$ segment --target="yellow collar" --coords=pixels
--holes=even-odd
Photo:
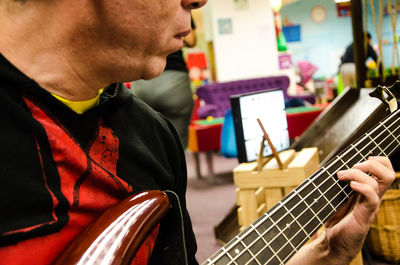
[[[52,93],[53,96],[70,108],[70,109],[79,114],[82,114],[88,110],[98,105],[100,96],[103,93],[104,89],[100,89],[98,94],[95,98],[87,100],[79,101],[71,101],[56,95]]]

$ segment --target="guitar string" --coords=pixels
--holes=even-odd
[[[207,260],[206,262],[210,262],[207,264],[211,264],[215,261],[216,261],[226,254],[229,256],[227,257],[231,259],[231,262],[235,262],[235,264],[236,264],[235,260],[240,257],[243,253],[249,253],[249,248],[253,245],[251,244],[247,246],[241,251],[244,252],[239,254],[233,258],[229,255],[228,251],[232,250],[235,246],[236,245],[233,245],[228,248],[222,248],[222,253],[219,254],[214,257]],[[257,228],[257,226],[249,227],[252,228],[248,230],[246,234],[239,235],[235,237],[232,241],[236,240],[240,242],[238,243],[242,243],[240,241],[247,236]],[[391,118],[395,116],[399,111],[397,111],[394,113],[381,123],[380,125],[383,125],[386,128],[388,128],[385,126],[384,125],[384,123],[388,122]],[[358,143],[366,139],[366,137],[373,133],[377,130],[381,128],[377,127],[367,134],[362,139],[358,141]],[[271,214],[264,214],[264,220],[265,219],[269,218],[275,213],[273,212],[269,213]],[[340,159],[335,159],[328,167],[327,165],[327,169],[329,169],[331,165],[335,163]],[[282,204],[281,207],[277,207],[275,210],[275,212],[286,205]],[[328,189],[330,189],[338,183],[338,181],[337,181]],[[399,120],[398,117],[389,127],[391,127],[395,122]],[[348,150],[348,151],[342,154],[342,156],[346,155],[351,149]],[[304,185],[303,189],[307,187],[311,182],[310,183],[306,183],[306,185]],[[264,235],[270,231],[272,229],[269,229],[265,231]],[[269,243],[270,245],[276,238],[276,237]],[[278,234],[278,236],[284,231],[285,231],[285,229]],[[303,201],[309,196],[307,196],[301,200],[303,200]],[[325,181],[319,185],[317,186],[321,186]],[[343,188],[339,186],[342,190],[343,192],[344,190]],[[300,188],[300,190],[296,192],[298,193],[302,190]],[[286,200],[290,200],[294,198],[289,198]],[[292,194],[291,197],[295,196],[295,194]],[[364,148],[360,150],[364,150],[366,148]],[[325,194],[322,194],[323,198]],[[302,215],[305,211],[301,213]],[[331,201],[327,200],[327,201],[331,202],[332,200]],[[271,248],[272,252],[275,252],[272,250]],[[380,135],[379,133],[378,138]],[[358,149],[357,152],[359,153]],[[318,176],[314,177],[317,178]],[[295,205],[298,206],[299,204]],[[385,140],[387,138],[386,136]],[[354,157],[353,155],[352,159]],[[308,181],[310,180],[308,179],[307,179]],[[287,215],[286,213],[285,217]],[[303,239],[302,243],[304,241]],[[281,218],[282,219],[284,216]],[[262,218],[259,219],[262,219],[263,217]]]
[[[179,212],[180,220],[181,237],[183,249],[183,253],[185,264],[185,265],[189,265],[188,258],[186,244],[186,240],[184,224],[184,218],[182,210],[182,208],[179,197],[177,193],[171,190],[165,190],[164,192],[171,195],[169,196],[174,198],[176,201],[177,207]]]
[[[269,247],[286,229],[281,230],[278,235],[274,237],[271,241],[267,243],[269,248],[270,248],[274,255],[266,262],[268,262],[275,257],[278,258],[278,259],[281,263],[288,259],[293,254],[297,251],[296,247],[291,253],[290,252],[287,258],[282,261],[281,260],[277,254],[278,253],[285,247],[289,244],[288,243],[284,244],[279,250],[275,251],[270,247]],[[348,195],[344,190],[348,185],[348,183],[345,187],[341,187],[339,186],[342,191],[342,192],[346,193],[347,198],[343,199],[341,203],[337,206],[339,206],[353,193],[352,189]],[[260,251],[256,253],[254,258],[256,258],[261,252],[265,250],[267,246],[264,246]],[[323,196],[327,201],[331,202],[334,200],[328,201],[324,195],[327,193],[323,193],[319,190],[318,190],[321,194],[321,196],[317,199],[321,199]],[[386,155],[383,150],[379,148],[378,144],[374,143],[377,145],[373,148],[375,149],[377,148],[383,151],[378,154],[381,155],[382,153]],[[281,220],[291,212],[288,212],[278,220],[278,222]],[[338,179],[328,190],[329,190],[336,185],[339,181]],[[335,209],[328,215],[327,215],[326,219],[337,210]],[[299,245],[299,247],[303,244],[305,240],[309,240],[308,239],[304,239]],[[313,219],[312,218],[309,222],[304,225],[304,227],[308,225]],[[382,144],[388,137],[388,136],[384,138],[384,140],[379,144]],[[369,132],[366,136],[372,139]],[[335,174],[328,174],[330,178],[331,177],[337,173],[333,173]],[[317,213],[316,216],[323,210],[325,209],[325,207]],[[383,132],[381,132],[374,140],[378,138]],[[396,142],[392,141],[389,145],[389,146]],[[301,215],[309,209],[305,209],[307,210],[303,211],[300,215]],[[364,160],[365,158],[366,157],[362,157],[364,158],[357,162],[359,162]],[[290,239],[292,239],[299,233],[297,233]],[[355,157],[357,155],[353,155],[351,159]],[[395,121],[390,125],[392,125],[397,122]],[[308,205],[304,200],[303,198],[302,201],[304,201],[306,205]],[[344,166],[348,166],[345,164],[341,165]],[[313,231],[310,233],[312,234],[315,232]],[[310,238],[309,234],[306,236]],[[400,128],[396,127],[396,130]],[[358,141],[359,144],[362,141]],[[318,228],[314,228],[315,231]],[[296,219],[293,221],[297,221]],[[268,231],[264,234],[265,235]],[[337,197],[336,195],[335,198]],[[293,223],[292,221],[291,224]]]

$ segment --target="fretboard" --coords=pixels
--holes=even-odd
[[[400,145],[400,124],[399,111],[396,111],[370,131],[326,164],[285,197],[281,201],[233,239],[206,261],[202,265],[265,265],[285,264],[311,237],[338,209],[352,195],[353,191],[347,182],[340,181],[335,174],[340,170],[349,169],[355,164],[366,160],[370,156],[390,156]]]

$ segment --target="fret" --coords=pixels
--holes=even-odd
[[[260,234],[264,234],[264,232],[271,228],[273,226],[273,222],[272,221],[267,214],[265,214],[255,222],[253,223],[253,227],[258,230],[259,235]]]
[[[247,246],[248,253],[244,255],[239,256],[237,260],[238,264],[246,264],[242,262],[249,260],[249,254],[252,260],[256,262],[255,264],[259,262],[258,257],[262,258],[267,255],[270,257],[272,255],[276,255],[274,250],[270,246],[270,244],[265,243],[270,241],[263,238],[259,236],[263,235],[254,230],[246,236],[246,237],[243,241],[244,245]],[[280,234],[278,229],[272,225],[269,230],[267,230],[263,237],[272,237],[271,240],[272,241],[276,234]]]
[[[246,246],[247,249],[254,241],[255,243],[255,240],[259,237],[257,232],[252,229],[253,230],[242,239],[242,243]]]
[[[273,240],[269,241],[270,244],[269,245],[271,249],[275,252],[278,252],[282,247],[282,246],[286,245],[287,242],[284,235],[283,234],[281,229],[280,231],[277,235]]]
[[[306,223],[305,229],[308,233],[308,234],[312,235],[317,231],[319,227],[321,227],[323,224],[320,219],[316,216],[315,217],[310,219],[307,224]]]
[[[231,260],[228,255],[224,254],[226,255],[224,255],[218,259],[219,260],[215,262],[212,264],[218,265],[222,265],[231,264],[231,262],[230,264]]]
[[[287,239],[289,243],[292,247],[294,249],[298,246],[295,242],[291,242],[291,239],[295,236],[297,231],[301,228],[297,222],[293,222],[289,224],[288,225],[283,231],[282,235]]]
[[[321,206],[326,200],[332,210],[336,210],[336,209],[343,200],[343,198],[335,199],[331,201],[326,198],[334,198],[338,195],[348,197],[349,192],[345,186],[341,185],[341,183],[338,184],[338,180],[334,177],[336,175],[334,174],[324,174],[322,175],[311,179],[313,185],[316,186],[317,189],[321,194],[320,198],[321,202]],[[342,194],[340,194],[344,191],[346,193]],[[326,211],[325,209],[324,212]]]
[[[258,254],[256,258],[262,264],[266,264],[271,258],[276,260],[276,262],[279,262],[275,264],[280,264],[279,261],[278,257],[276,257],[272,250],[268,247],[270,246],[265,245],[265,249]]]
[[[275,244],[275,249],[277,249],[279,249],[281,245],[287,243],[287,237],[283,240],[281,240],[280,235],[282,232],[281,230],[278,234],[278,237],[275,238],[270,241],[267,245],[266,242],[262,245],[260,245],[261,249],[260,250],[256,255],[256,260],[263,264],[264,264],[270,260],[268,264],[275,264],[276,261],[277,263],[276,264],[282,264],[282,260],[275,250],[274,249],[272,245]]]
[[[349,199],[349,196],[344,192],[339,192],[335,194],[337,195],[332,198],[331,203],[333,206],[334,204],[337,211],[337,207],[338,209],[340,205]],[[340,189],[340,186],[336,186],[339,187]]]
[[[247,251],[244,252],[242,252],[240,256],[238,256],[237,260],[236,258],[236,263],[240,265],[244,264],[248,264],[246,263],[254,257]]]
[[[290,214],[287,214],[281,218],[277,223],[276,221],[276,224],[281,231],[287,228],[294,220],[291,216]]]
[[[269,230],[263,233],[263,237],[266,242],[272,242],[276,237],[279,233],[280,232],[278,228],[275,226],[271,226]]]
[[[374,130],[371,131],[373,132],[381,130],[380,126],[385,126],[385,127],[390,129],[392,131],[396,130],[399,126],[400,124],[400,120],[397,113],[397,115],[392,115],[387,118],[379,123],[379,127],[378,125]]]
[[[333,206],[332,206],[330,201],[329,200],[329,204],[324,207],[323,208],[318,214],[323,222],[326,222],[333,213],[336,212],[336,208]]]
[[[257,256],[257,260],[264,264],[265,263],[271,264],[275,264],[277,261],[278,263],[277,264],[283,264],[283,260],[294,251],[296,251],[296,249],[291,243],[289,239],[281,234],[276,238],[269,245],[265,245],[264,247]],[[278,249],[278,251],[273,250],[273,245],[276,245],[275,249]],[[271,258],[271,253],[277,253],[275,254],[274,254]]]
[[[268,249],[270,253],[268,255],[270,256],[273,252],[272,250],[267,247],[268,248],[265,248],[266,246],[265,241],[261,238],[257,240],[249,247],[249,249],[250,253],[253,259],[257,261],[258,261],[256,257],[259,253],[261,253],[264,248],[267,250],[266,253],[268,253],[268,251]]]
[[[377,150],[376,145],[373,141],[371,141],[370,137],[368,134],[364,134],[366,135],[356,143],[355,142],[355,147],[356,145],[358,151],[363,154],[363,156],[367,158],[368,157],[372,155],[380,153],[379,152],[379,150]]]
[[[244,247],[244,251],[237,257],[236,262],[239,264],[259,264],[259,263],[255,258],[255,256],[259,251],[261,249],[265,246],[265,243],[259,237],[259,235],[253,228],[252,231],[246,235],[246,236],[242,241],[242,243]],[[247,263],[250,259],[251,263]]]
[[[394,140],[388,137],[386,139],[381,142],[382,152],[386,155],[384,156],[388,156],[389,154],[389,152],[388,154],[386,150],[385,152],[386,147],[392,145],[390,144],[395,143]],[[397,146],[397,143],[396,144]]]
[[[391,134],[385,129],[386,130],[383,130],[381,134],[380,134],[375,138],[375,142],[378,143],[378,148],[381,149],[383,153],[385,153],[380,147],[386,146],[394,141]]]
[[[301,230],[300,228],[296,233],[291,239],[292,242],[296,247],[297,245],[297,249],[301,246],[305,239],[306,240],[307,240],[312,237],[311,236],[305,232],[305,230],[301,227],[300,226]]]
[[[277,256],[274,256],[268,260],[266,264],[271,265],[282,265],[283,263],[283,261],[279,260]]]
[[[286,205],[290,210],[291,208],[290,212],[294,214],[292,215],[299,217],[307,207],[307,206],[304,201],[300,200],[301,201],[296,201],[297,198],[294,198],[286,203]],[[298,220],[299,222],[299,219]]]
[[[387,146],[386,147],[385,149],[388,148],[388,151],[387,152],[391,154],[392,153],[396,150],[397,150],[398,146],[399,146],[398,143],[399,142],[398,138],[393,135],[395,134],[399,135],[400,133],[400,129],[399,124],[398,127],[397,125],[391,134],[393,137],[395,141],[394,141]]]
[[[344,161],[351,167],[356,164],[360,162],[365,160],[364,156],[357,152],[348,152],[348,153],[343,155],[342,160],[343,161]]]
[[[338,180],[336,183],[340,188],[345,195],[349,198],[353,191],[353,190],[350,186],[348,181],[346,181]]]
[[[304,231],[303,227],[299,222],[297,218],[291,213],[293,212],[288,210],[289,215],[293,218],[294,222],[290,223],[288,227],[282,232],[286,235],[285,236],[291,239],[292,244],[294,244],[294,246],[299,246],[302,241],[301,239],[305,237],[303,236],[308,236],[306,232],[307,231]],[[303,233],[299,235],[301,236],[299,239],[298,235],[300,232]],[[286,206],[284,204],[285,209],[287,210]]]
[[[376,145],[371,154],[375,155],[376,156],[383,154],[386,156],[385,152],[379,147],[378,143],[376,143],[374,139],[368,134],[367,135],[372,142],[376,144],[374,145]],[[381,151],[378,153],[376,153],[376,151]]]
[[[383,136],[383,138],[385,134],[381,127],[383,123],[379,124],[375,129],[376,130],[373,130],[367,133],[366,135],[372,139],[373,139],[376,144],[380,143],[374,139],[378,139],[378,138]],[[378,128],[380,129],[377,129]]]
[[[310,192],[310,187],[312,191],[312,185],[303,185],[302,189],[298,195],[301,199],[300,201],[296,203],[298,205],[290,207],[296,201],[293,199],[286,204],[291,210],[294,214],[299,216],[297,221],[307,235],[311,235],[316,228],[323,224],[322,222],[316,214],[321,208],[323,200],[321,198],[321,193],[318,191],[314,192]]]
[[[311,183],[315,186],[319,188],[321,190],[320,186],[324,184],[328,179],[332,178],[332,176],[325,168],[325,171],[319,171],[315,174],[309,178]]]
[[[348,164],[343,160],[341,156],[337,156],[337,157],[339,160],[343,165],[344,169],[349,169],[352,168],[348,165],[350,164]]]
[[[324,195],[320,194],[322,195],[317,199],[316,198],[315,204],[314,202],[315,207],[313,207],[313,213],[314,211],[318,219],[321,223],[322,226],[323,222],[323,219],[325,215],[324,215],[325,213],[322,215],[319,214],[324,208],[328,206],[333,210],[334,208],[333,206],[329,205],[330,201],[326,199]]]
[[[266,232],[263,236],[269,243],[270,241],[269,247],[266,251],[271,251],[276,253],[278,249],[277,257],[280,261],[284,257],[285,257],[297,250],[296,246],[299,247],[299,244],[303,241],[305,237],[309,238],[307,232],[300,230],[303,229],[291,213],[288,212],[286,207],[276,209],[272,216],[278,215],[274,217],[277,223],[272,227],[277,227],[277,229],[272,229]],[[262,259],[264,261],[263,250],[257,257],[258,260]],[[272,220],[268,220],[269,222],[273,222]],[[294,237],[292,233],[296,233]],[[255,247],[256,250],[260,247]],[[295,239],[293,241],[289,239]],[[314,228],[309,230],[314,230]],[[297,231],[301,231],[300,233]]]
[[[374,138],[374,141],[379,145],[381,145],[383,143],[392,136],[390,133],[390,132],[387,127],[383,126],[383,124],[381,125],[383,130],[382,130],[379,135]]]
[[[306,185],[299,193],[300,196],[303,197],[305,202],[306,202],[307,206],[309,206],[313,204],[315,199],[317,198],[319,194],[318,195],[318,190],[314,191],[314,187],[311,185]],[[309,184],[309,182],[310,181],[305,181],[308,182],[307,184]]]
[[[316,211],[311,207],[309,207],[310,210],[314,216],[313,220],[310,221],[305,227],[308,234],[312,234],[314,233],[314,229],[319,229],[317,228],[323,225],[323,223],[318,216]]]
[[[399,146],[397,142],[395,141],[393,141],[393,142],[386,146],[385,149],[388,154],[389,152],[389,155],[393,153],[396,149],[397,151],[397,147]],[[386,150],[387,149],[389,150]]]
[[[321,195],[319,199],[318,199],[320,202],[321,206],[330,206],[334,211],[335,207],[334,206],[330,204],[330,200],[326,197],[324,192],[320,192],[322,191],[320,190],[313,181],[311,182],[314,187],[318,190]]]
[[[210,263],[208,264],[213,264],[213,260],[215,260],[224,253],[225,253],[224,249],[222,248],[215,253],[207,260]]]
[[[365,160],[363,161],[367,160],[367,156],[366,158],[365,155],[363,153],[362,154],[360,150],[358,150],[356,146],[352,144],[351,147],[355,150],[358,155],[362,157],[361,161],[362,160]]]
[[[326,171],[329,175],[333,175],[337,173],[336,172],[343,169],[344,165],[340,158],[339,160],[338,157],[338,156],[332,159],[335,161],[329,162],[328,161],[328,166],[326,166]]]
[[[273,213],[272,212],[270,217],[274,223],[278,223],[279,221],[282,217],[282,216],[286,214],[288,212],[284,209],[286,208],[281,207],[277,207],[277,208]],[[277,206],[280,206],[278,203]]]
[[[352,194],[353,191],[351,187],[350,186],[348,181],[337,180],[336,183],[339,188],[342,194],[343,193],[347,198],[348,200]]]
[[[227,252],[228,254],[232,259],[233,260],[241,253],[245,250],[245,248],[243,244],[239,243],[237,244]],[[228,245],[227,247],[226,245],[225,249],[229,249]]]
[[[265,245],[269,243],[262,237],[263,233],[260,233],[255,227],[254,230],[257,234],[261,241],[262,240],[264,244]],[[256,252],[252,252],[255,253],[259,252],[259,251],[258,249]]]
[[[381,123],[384,128],[392,137],[397,143],[398,144],[400,144],[400,142],[396,137],[390,129],[381,122]]]
[[[368,158],[368,157],[370,154],[370,150],[375,148],[375,144],[369,140],[370,139],[366,136],[363,137],[363,138],[354,144],[360,154],[361,152],[364,157],[364,158]]]
[[[282,261],[291,254],[294,252],[292,251],[296,251],[296,248],[294,247],[290,244],[288,244],[291,242],[289,241],[288,241],[289,243],[286,244],[280,249],[277,256],[279,257],[283,257],[281,259]]]
[[[325,179],[325,180],[319,187],[319,188],[322,192],[323,190],[325,194],[330,190],[335,187],[335,182],[336,182],[334,178],[330,175],[329,177]],[[337,192],[337,190],[333,190],[330,192],[334,193],[331,195],[335,195]],[[333,196],[329,196],[327,197],[331,197]]]

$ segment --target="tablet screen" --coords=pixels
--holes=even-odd
[[[286,116],[284,95],[282,89],[270,89],[263,91],[232,96],[230,97],[234,121],[235,131],[239,162],[251,162],[257,159],[260,148],[263,133],[256,119],[260,119],[265,129],[275,148],[278,152],[289,148],[290,143]],[[265,140],[264,156],[272,155],[272,150]]]

